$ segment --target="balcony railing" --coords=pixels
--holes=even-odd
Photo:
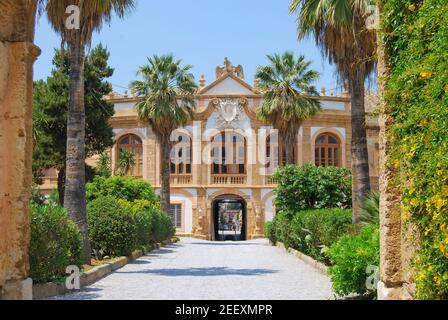
[[[170,179],[171,186],[172,185],[188,185],[192,184],[193,179],[191,174],[171,174]]]
[[[265,185],[271,186],[275,186],[278,185],[278,182],[276,178],[272,175],[268,175],[266,176],[265,177]]]
[[[247,182],[247,177],[248,176],[239,174],[235,175],[229,174],[213,174],[212,177],[212,184],[215,185],[245,185]]]

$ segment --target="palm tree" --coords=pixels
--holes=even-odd
[[[131,82],[131,88],[140,98],[135,107],[141,120],[149,123],[152,128],[161,147],[161,178],[162,182],[161,195],[161,207],[163,211],[168,213],[170,209],[170,154],[174,143],[171,138],[171,135],[174,130],[184,125],[193,117],[193,113],[196,103],[194,99],[194,95],[198,87],[195,82],[194,77],[189,71],[193,66],[189,65],[181,67],[181,60],[177,60],[171,55],[154,56],[148,59],[148,64],[141,66],[136,74],[144,79]]]
[[[352,146],[351,150],[353,181],[353,221],[357,223],[360,219],[360,210],[365,197],[370,191],[370,181],[367,142],[365,123],[365,110],[364,103],[365,81],[373,72],[375,68],[376,44],[376,31],[366,28],[366,20],[369,15],[369,6],[373,4],[371,0],[342,0],[338,1],[328,0],[292,0],[290,7],[290,13],[298,13],[298,36],[302,39],[309,35],[313,35],[317,44],[330,62],[336,65],[340,79],[347,85],[351,96]]]
[[[276,54],[267,56],[270,65],[257,67],[256,77],[259,82],[257,88],[264,92],[264,99],[262,104],[258,110],[258,115],[260,119],[271,122],[273,127],[278,130],[280,139],[286,152],[286,164],[294,164],[294,147],[297,142],[297,138],[298,130],[304,121],[318,112],[321,107],[320,103],[315,97],[319,95],[316,89],[311,83],[319,78],[319,73],[309,69],[311,62],[306,62],[304,56],[299,56],[296,61],[292,52],[286,52],[282,55]]]
[[[135,0],[40,0],[40,12],[45,11],[49,21],[55,31],[61,35],[63,42],[67,44],[69,51],[70,73],[68,118],[67,123],[67,142],[66,171],[64,205],[69,215],[79,226],[83,236],[83,253],[85,263],[90,263],[91,251],[88,236],[86,213],[85,172],[85,116],[84,93],[84,66],[85,48],[90,44],[93,32],[101,29],[104,23],[110,23],[113,13],[122,18],[134,5]],[[75,4],[79,9],[79,28],[67,28],[67,8]]]
[[[118,168],[117,166],[119,176],[125,176],[130,172],[131,168],[135,166],[136,162],[136,157],[134,152],[127,150],[121,150],[120,152],[119,159]]]
[[[99,175],[103,177],[108,178],[112,175],[111,164],[111,160],[110,156],[107,151],[100,154],[97,161],[97,171]]]

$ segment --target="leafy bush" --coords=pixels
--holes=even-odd
[[[86,187],[87,197],[87,201],[89,202],[103,196],[111,196],[115,198],[132,202],[139,200],[143,200],[147,202],[150,207],[159,208],[159,201],[151,185],[147,182],[143,180],[130,177],[120,177],[116,176],[108,178],[97,176],[92,183],[88,183]]]
[[[379,267],[379,225],[371,224],[362,229],[359,235],[355,236],[346,235],[342,237],[328,249],[326,254],[330,257],[331,262],[333,265],[329,270],[333,284],[333,289],[337,294],[342,296],[354,293],[362,295],[368,293],[369,289],[365,286],[368,275],[367,268],[369,266]]]
[[[330,263],[325,254],[326,249],[334,243],[341,236],[346,233],[352,221],[352,217],[351,210],[335,208],[337,209],[330,209],[310,210],[297,212],[292,218],[289,214],[280,213],[276,216],[272,224],[267,227],[268,232],[267,235],[273,243],[279,241],[284,243],[286,247],[290,247],[302,252],[322,262]]]
[[[419,243],[419,248],[415,263],[416,299],[448,299],[448,127],[447,123],[448,115],[448,2],[437,0],[406,0],[385,0],[384,5],[384,13],[383,20],[387,53],[390,58],[391,74],[386,81],[386,112],[391,115],[390,143],[391,143],[389,167],[397,172],[395,184],[402,195],[403,216],[418,231],[415,238]]]
[[[88,215],[89,237],[92,249],[96,255],[100,258],[106,255],[111,256],[129,256],[137,246],[137,226],[135,220],[135,214],[130,210],[121,204],[112,196],[101,196],[96,199],[88,203]]]
[[[138,245],[143,245],[160,242],[171,238],[175,233],[175,228],[173,227],[171,219],[158,208],[152,208],[149,202],[145,200],[138,200],[131,202],[124,200],[117,200],[128,211],[133,213],[136,224],[137,230]]]
[[[275,245],[277,243],[277,239],[275,233],[275,225],[273,221],[268,221],[270,222],[266,222],[265,225],[264,229],[265,237],[269,239],[271,242],[271,243]]]
[[[336,207],[345,208],[351,207],[352,182],[350,170],[346,168],[332,167],[319,167],[312,165],[305,165],[301,166],[293,165],[289,165],[284,167],[279,168],[275,174],[275,178],[278,180],[279,184],[275,191],[276,200],[275,203],[278,210],[293,213],[300,210],[309,209],[334,208]]]
[[[175,229],[169,216],[160,210],[156,209],[150,210],[152,219],[151,223],[152,229],[152,242],[160,242],[169,239],[173,237],[175,233]]]
[[[56,280],[60,277],[65,277],[66,266],[73,265],[81,266],[82,262],[82,242],[81,234],[76,224],[70,220],[65,210],[54,202],[47,205],[31,204],[31,236],[29,252],[30,262],[30,277],[36,282],[46,282]]]

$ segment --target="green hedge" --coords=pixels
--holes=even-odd
[[[137,224],[137,237],[139,245],[144,245],[161,242],[175,236],[175,229],[169,216],[161,211],[160,209],[148,207],[148,203],[143,200],[138,200],[131,202],[124,200],[119,200],[119,203],[125,207],[129,211],[133,213]]]
[[[66,266],[73,265],[81,266],[82,262],[82,245],[81,234],[76,224],[69,219],[65,209],[52,202],[46,205],[31,204],[31,235],[29,252],[30,262],[30,277],[37,283],[53,281],[65,277]]]
[[[86,189],[87,201],[89,202],[103,196],[111,196],[117,199],[133,202],[139,201],[144,204],[145,207],[149,207],[160,208],[160,203],[151,185],[147,182],[141,179],[136,179],[132,177],[120,177],[116,176],[108,178],[96,176],[94,180],[86,185]]]
[[[337,207],[344,208],[350,208],[352,204],[351,196],[352,194],[352,183],[350,170],[346,168],[332,167],[319,167],[312,165],[305,165],[301,166],[295,165],[288,165],[278,169],[275,176],[279,183],[275,191],[276,200],[275,201],[276,208],[280,211],[285,211],[291,213],[301,210],[310,209],[333,208]]]
[[[351,210],[335,208],[336,209],[330,209],[310,210],[297,212],[291,218],[291,215],[282,213],[277,214],[272,223],[266,224],[266,235],[272,243],[280,242],[284,243],[286,247],[290,247],[310,256],[325,263],[330,263],[324,251],[335,242],[342,235],[347,233],[352,221],[352,215]]]
[[[175,234],[175,230],[169,217],[158,209],[154,208],[146,208],[145,201],[137,201],[132,203],[125,200],[118,200],[111,196],[102,196],[88,203],[88,214],[89,238],[91,243],[92,249],[98,258],[106,256],[126,256],[131,254],[133,250],[152,243],[161,242],[169,239]]]
[[[152,210],[152,221],[151,219],[152,227],[152,242],[160,242],[169,239],[173,237],[175,233],[175,229],[169,216],[161,211],[159,210]]]
[[[403,217],[413,224],[418,233],[414,239],[419,242],[419,249],[415,261],[416,299],[448,299],[448,108],[448,2],[440,0],[384,0],[383,26],[386,31],[385,36],[386,49],[390,58],[391,76],[386,79],[386,112],[392,116],[390,161],[388,164],[397,174],[396,184],[402,194]]]
[[[89,202],[87,209],[88,214],[89,238],[92,249],[98,258],[105,256],[129,256],[138,245],[137,236],[137,228],[135,220],[134,213],[121,204],[114,196],[103,196]]]
[[[369,293],[373,293],[377,290],[367,288],[366,283],[367,277],[371,275],[367,271],[368,266],[379,268],[379,225],[372,224],[367,226],[361,230],[360,234],[355,236],[347,235],[343,236],[328,249],[326,253],[329,257],[332,265],[329,270],[335,293],[342,296],[355,293],[362,295]]]

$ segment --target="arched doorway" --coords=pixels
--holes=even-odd
[[[233,195],[224,195],[214,199],[212,208],[213,212],[212,217],[212,241],[244,241],[247,237],[247,206],[245,200],[240,197]]]

